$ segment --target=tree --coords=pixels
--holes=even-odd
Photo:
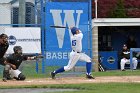
[[[124,2],[123,4],[124,0],[119,0],[116,7],[112,12],[110,16],[112,18],[127,18],[126,11],[124,6]]]
[[[139,18],[140,16],[140,0],[125,0],[124,3],[127,13],[127,16],[131,18]]]
[[[98,18],[105,18],[109,17],[109,13],[111,12],[114,7],[116,7],[117,0],[98,0]],[[95,15],[95,4],[94,0],[92,0],[92,16],[94,19]]]

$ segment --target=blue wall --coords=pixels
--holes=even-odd
[[[71,51],[70,33],[71,33],[69,29],[61,28],[52,28],[50,27],[51,25],[64,26],[70,27],[75,26],[79,28],[82,32],[84,36],[83,39],[83,52],[87,53],[89,56],[91,52],[90,43],[90,38],[91,38],[89,34],[90,32],[88,28],[89,28],[88,24],[89,20],[89,4],[86,2],[51,2],[46,4],[46,33],[45,37],[46,41],[46,65],[60,66],[65,65],[67,64],[69,60],[68,61],[69,54]],[[84,65],[86,63],[79,63],[80,65]]]

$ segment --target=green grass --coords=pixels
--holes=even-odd
[[[104,76],[140,76],[140,71],[138,70],[134,71],[130,70],[122,71],[118,70],[114,70],[114,71],[99,72],[93,72],[93,74],[92,72],[93,76],[97,77]],[[46,71],[43,75],[41,72],[37,73],[36,72],[33,68],[32,70],[29,68],[24,68],[23,73],[29,78],[46,78],[50,77],[50,72],[54,70],[54,68],[58,68],[57,67],[53,67],[52,69],[52,67],[48,67],[48,69],[47,67],[45,71]],[[79,74],[79,73],[70,71],[71,72],[65,72],[61,74],[63,74],[72,73],[70,74],[74,73],[72,74],[77,74],[79,75],[75,75],[75,76],[79,76],[84,77],[85,75],[84,71],[82,74]]]
[[[40,61],[39,64],[39,73],[36,73],[35,68],[35,62],[30,63],[24,64],[24,67],[22,72],[29,78],[45,78],[50,77],[50,72],[52,72],[52,71],[57,69],[58,68],[60,67],[56,66],[47,66],[45,69],[45,74],[42,74],[41,63]],[[109,70],[105,72],[95,72],[91,73],[94,74],[92,75],[96,77],[97,76],[131,76],[136,75],[136,76],[140,75],[140,71],[139,70],[133,71],[129,69],[125,71],[115,70]],[[71,71],[67,72],[63,72],[66,74],[70,72],[76,74],[74,73],[78,73],[76,72]],[[77,76],[82,76],[82,77],[86,75],[84,74],[80,74]],[[85,73],[84,71],[83,73]]]
[[[139,93],[140,91],[139,86],[140,88],[140,84],[138,83],[95,83],[91,84],[66,84],[56,85],[58,84],[54,85],[41,85],[37,86],[39,85],[34,86],[36,85],[28,86],[21,86],[16,88],[50,88],[54,89],[52,88],[59,89],[77,89],[77,91],[72,91],[66,92],[68,91],[64,92],[52,92],[55,93]],[[15,87],[11,87],[9,88],[13,88]]]
[[[93,75],[96,76],[140,76],[140,71],[138,70],[133,71],[131,70],[122,71],[118,70],[113,70],[113,71],[99,72],[93,72]]]
[[[0,88],[51,88],[68,89],[76,89],[79,91],[56,92],[52,92],[55,93],[140,93],[140,83],[94,83],[92,84],[66,84],[56,85],[58,84],[54,85],[38,85],[22,86],[16,86],[18,87],[14,86],[0,86]],[[44,74],[41,73],[41,70],[39,66],[39,73],[36,73],[35,68],[35,63],[27,63],[29,64],[24,64],[24,67],[22,72],[26,75],[26,77],[31,79],[34,78],[46,78],[50,77],[49,73],[55,69],[59,67],[47,67],[45,71],[47,72]],[[102,72],[92,72],[93,76],[97,77],[108,76],[140,76],[140,72],[139,69],[135,71],[128,70],[124,71],[117,70]],[[85,77],[85,74],[81,74],[77,76]],[[68,72],[64,72],[65,74],[70,73]],[[76,72],[71,72],[74,73],[78,73]],[[2,77],[2,74],[1,75]]]
[[[78,84],[74,85],[76,84],[66,85],[51,85],[47,87],[56,88],[63,88],[74,89],[78,89],[78,91],[73,92],[76,93],[139,93],[140,91],[140,89],[139,88],[140,84],[132,83],[102,83],[98,84]],[[59,93],[74,93],[72,92],[56,92]]]
[[[46,73],[42,73],[41,65],[41,61],[39,64],[39,70],[38,74],[35,70],[35,62],[27,62],[23,64],[22,74],[23,72],[24,76],[25,74],[27,78],[46,78],[50,77],[50,72],[58,68],[57,66],[50,66],[46,67],[45,72]],[[104,76],[139,76],[140,74],[140,73],[139,69],[135,71],[129,70],[129,69],[125,71],[115,70],[109,70],[105,72],[95,72],[91,73],[94,74],[92,75],[96,77],[99,76],[97,77]],[[80,74],[77,72],[69,71],[72,73],[77,74],[79,74],[75,76],[78,76],[85,77],[85,73],[84,75],[85,72],[84,71],[82,75],[80,72]],[[3,67],[0,67],[1,72],[0,73],[0,77],[2,77],[2,75]],[[64,74],[70,73],[68,72],[64,72]]]

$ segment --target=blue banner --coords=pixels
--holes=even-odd
[[[69,29],[61,28],[52,28],[50,27],[51,25],[60,26],[72,27],[75,26],[79,28],[82,32],[84,34],[83,41],[83,52],[84,52],[89,55],[91,53],[90,42],[89,25],[88,26],[89,22],[89,7],[87,2],[51,2],[46,4],[46,39],[45,37],[46,41],[46,64],[49,65],[59,66],[62,65],[66,65],[68,62],[69,53],[71,52],[71,46],[70,37],[71,33]],[[84,62],[78,62],[77,65],[83,65],[86,63]]]

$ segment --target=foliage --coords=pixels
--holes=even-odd
[[[127,18],[125,9],[124,5],[123,0],[118,0],[117,6],[116,7],[112,12],[110,16],[112,18],[126,18],[126,16]]]
[[[119,17],[124,17],[122,18],[128,17],[133,18],[131,17],[135,18],[139,18],[140,16],[140,0],[123,0],[123,2],[119,2],[122,0],[98,0],[98,18],[106,18],[111,17],[113,12],[114,12],[116,13],[112,15],[115,17],[116,15],[119,19]],[[92,0],[92,15],[93,19],[95,15],[95,5],[94,0]]]

